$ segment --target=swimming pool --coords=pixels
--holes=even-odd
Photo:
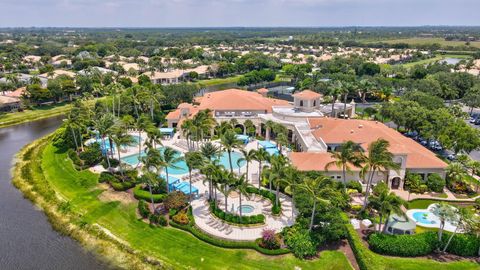
[[[254,207],[250,205],[243,205],[241,206],[242,214],[248,214],[253,212],[254,211]],[[238,211],[240,211],[240,207],[239,206]]]
[[[89,140],[85,143],[87,146],[93,144],[93,143],[97,143],[102,147],[103,147],[101,138],[94,138]],[[138,145],[138,144],[141,139],[138,135],[132,135],[133,141],[135,141],[127,146],[133,146]],[[107,138],[105,138],[105,146],[108,150],[110,147],[110,140]],[[113,144],[113,148],[117,147],[116,146],[114,142]]]
[[[168,174],[179,175],[188,173],[188,168],[184,160],[180,160],[180,161],[175,163],[174,166],[168,168]],[[121,158],[122,161],[132,166],[136,166],[139,162],[138,154],[131,155]],[[225,167],[225,169],[230,169],[228,154],[227,152],[223,152],[219,159],[219,164]],[[233,169],[238,169],[239,167],[237,163],[240,158],[242,158],[242,154],[238,152],[231,152],[232,161],[232,165]],[[240,164],[240,168],[246,165],[246,161],[242,161]],[[145,152],[143,150],[140,155],[141,157],[145,156]],[[163,146],[159,151],[163,151]]]
[[[432,216],[434,214],[430,213],[432,212],[424,211],[413,212],[412,216],[415,221],[422,224],[427,224],[432,225],[437,223]]]

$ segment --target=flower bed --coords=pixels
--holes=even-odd
[[[272,204],[272,214],[275,215],[279,215],[281,212],[281,205],[280,200],[277,206],[276,203],[276,195],[275,193],[265,189],[259,189],[251,186],[247,188],[247,192],[260,195],[270,200]]]

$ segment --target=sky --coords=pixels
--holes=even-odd
[[[480,25],[480,0],[0,0],[0,27],[157,27],[224,27],[243,26],[247,27],[264,26],[308,26],[312,27],[341,26],[410,26],[433,25]]]

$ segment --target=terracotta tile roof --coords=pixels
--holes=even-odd
[[[320,153],[316,152],[292,152],[289,157],[292,163],[298,170],[303,171],[325,171],[325,166],[330,162],[335,160],[331,157],[331,153],[325,152]],[[342,171],[342,169],[336,166],[331,166],[328,171]],[[360,169],[350,165],[351,171],[358,171]]]
[[[265,88],[261,88],[256,91],[259,93],[268,93],[269,91],[269,90]]]
[[[16,90],[6,94],[5,96],[17,98],[20,98],[26,90],[26,87],[21,87],[17,89]]]
[[[407,154],[407,168],[444,168],[448,165],[437,157],[430,151],[415,141],[404,136],[395,130],[386,126],[382,123],[374,121],[330,118],[313,118],[308,120],[312,130],[313,129],[312,133],[317,139],[321,138],[326,144],[339,144],[347,140],[351,140],[361,145],[366,151],[371,142],[381,138],[390,142],[389,151],[395,154]]]
[[[304,99],[314,99],[322,97],[322,95],[311,90],[303,90],[303,91],[293,94],[294,97]]]
[[[264,97],[256,92],[237,89],[227,89],[229,90],[218,91],[205,94],[202,98],[195,101],[199,103],[200,109],[222,110],[240,110],[261,111],[272,112],[272,106],[289,105],[288,101]]]

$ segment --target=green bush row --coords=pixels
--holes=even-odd
[[[152,214],[150,211],[146,202],[142,200],[139,200],[137,209],[142,218],[145,218],[149,220],[151,224],[157,224],[161,226],[167,226],[168,222],[164,215],[156,214]]]
[[[281,207],[280,200],[278,205],[276,205],[276,195],[275,193],[265,189],[259,189],[255,187],[251,186],[247,188],[247,192],[260,195],[270,200],[272,204],[272,214],[275,215],[279,215],[281,211]]]
[[[215,207],[215,201],[211,201],[210,204],[210,211],[217,217],[221,219],[231,223],[244,224],[264,224],[265,220],[265,216],[263,214],[248,216],[240,216],[229,213],[224,212],[224,211],[217,207]]]
[[[348,217],[343,213],[342,218],[349,224],[346,224],[347,232],[347,239],[355,256],[360,269],[360,270],[381,269],[381,268],[376,258],[374,253],[364,246],[358,234],[350,223]]]
[[[449,253],[461,256],[478,256],[478,252],[480,248],[480,239],[474,235],[470,234],[455,234],[450,243],[446,251]],[[444,232],[442,239],[442,247],[445,246],[451,234],[450,232]]]
[[[110,184],[115,191],[125,191],[134,187],[135,187],[136,183],[132,181],[127,181],[123,182],[119,181],[111,181]]]
[[[133,190],[134,197],[138,200],[145,200],[149,202],[152,200],[152,196],[154,202],[157,203],[164,202],[162,201],[166,198],[167,194],[155,194],[151,195],[149,191],[144,190],[141,185],[137,185]]]
[[[437,236],[435,232],[428,232],[424,233],[411,235],[388,235],[380,233],[375,233],[369,236],[368,241],[370,249],[380,254],[396,256],[408,257],[423,256],[432,253],[438,246]]]
[[[265,249],[259,246],[256,241],[233,241],[225,240],[213,237],[203,232],[197,228],[194,224],[193,216],[191,214],[191,207],[188,212],[188,214],[190,221],[189,225],[182,225],[170,220],[170,226],[189,232],[193,235],[199,239],[212,245],[224,248],[235,249],[252,249],[257,251],[265,255],[270,255],[272,256],[277,255],[281,255],[290,253],[289,249],[282,248],[274,250]]]

